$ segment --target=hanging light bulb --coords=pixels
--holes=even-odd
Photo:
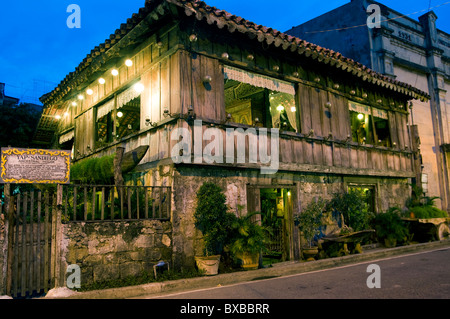
[[[277,106],[277,110],[280,111],[280,112],[284,110],[284,106],[280,104],[280,105]]]
[[[98,82],[103,85],[104,83],[105,85],[105,81],[106,82],[104,78],[99,78]]]
[[[75,107],[76,105],[77,107],[77,103],[74,101],[70,104]]]
[[[117,117],[120,118],[124,115],[123,114],[120,110],[118,113],[117,111]]]
[[[360,114],[357,115],[358,120],[362,120],[364,117],[364,115],[360,113]]]
[[[85,97],[81,94],[79,94],[77,98],[80,100],[83,100],[84,98]]]
[[[127,59],[125,62],[125,64],[127,67],[131,67],[133,65],[133,61],[131,59]]]
[[[139,82],[134,85],[134,90],[138,93],[140,93],[144,91],[144,85],[141,83]]]
[[[117,76],[119,73],[120,72],[116,69],[113,69],[111,72],[111,73],[113,76]]]
[[[93,94],[93,90],[91,89],[87,89],[86,93],[89,95],[92,95]]]

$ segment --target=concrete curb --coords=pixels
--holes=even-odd
[[[370,261],[395,256],[405,255],[416,252],[450,247],[450,240],[444,240],[427,243],[423,243],[393,248],[377,249],[366,251],[361,254],[358,254],[307,262],[293,261],[276,264],[272,267],[249,271],[243,271],[224,274],[208,277],[201,277],[154,283],[119,288],[115,288],[77,293],[66,297],[60,297],[54,295],[45,299],[123,299],[154,295],[161,293],[186,291],[196,289],[217,287],[269,278],[278,277],[320,270],[362,262]]]

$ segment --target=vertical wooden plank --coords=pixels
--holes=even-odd
[[[104,220],[105,206],[105,195],[106,195],[105,191],[105,187],[102,187],[101,194],[101,220]]]
[[[88,207],[88,201],[87,186],[82,187],[84,188],[84,217],[83,221],[87,221]]]
[[[181,99],[180,101],[181,96],[180,65],[180,55],[178,52],[170,56],[169,60],[170,64],[170,89],[171,87],[170,94],[170,113],[174,114],[181,112]]]
[[[311,114],[310,93],[310,88],[301,84],[299,84],[298,90],[300,98],[301,118],[301,125],[302,133],[307,134],[313,127],[311,121]]]
[[[388,118],[389,126],[391,137],[391,141],[392,143],[396,143],[397,147],[400,147],[399,143],[397,127],[396,123],[396,119],[395,112],[389,111],[388,112]]]
[[[73,200],[73,220],[76,221],[77,207],[77,187],[75,184],[73,191],[74,195]]]
[[[23,298],[26,294],[27,288],[27,271],[26,273],[27,267],[27,215],[28,211],[27,207],[28,201],[28,193],[25,193],[24,196],[23,201],[22,224],[22,249],[21,272],[21,284],[20,291]]]
[[[306,140],[302,140],[302,147],[304,152],[303,156],[304,160],[305,163],[310,164],[314,163],[313,152],[313,142],[310,142]]]
[[[49,221],[49,194],[50,193],[46,192],[44,198],[45,196],[45,210],[44,231],[44,240],[45,238],[44,250],[44,292],[47,292],[49,288],[49,273],[50,269],[49,260],[49,247],[50,243],[49,238],[49,226],[50,228]]]
[[[115,188],[116,187],[112,186],[110,192],[110,219],[113,220],[114,220],[114,212],[115,192]]]
[[[131,219],[132,218],[131,213],[132,208],[131,205],[131,195],[132,189],[131,187],[127,187],[126,190],[127,194],[127,198],[128,214],[128,219]]]
[[[224,87],[224,81],[223,66],[217,60],[213,60],[213,74],[214,72],[213,81],[214,91],[215,95],[214,108],[216,112],[215,118],[219,121],[224,121],[226,118],[225,104]]]
[[[136,195],[136,201],[137,205],[136,210],[136,219],[140,220],[140,216],[139,205],[140,205],[139,198],[139,191],[140,187],[136,187],[135,189]]]
[[[151,115],[152,122],[159,122],[161,119],[161,86],[160,82],[161,70],[161,63],[158,63],[156,66],[151,69],[151,107],[152,117]]]
[[[193,53],[191,58],[192,68],[191,67],[192,72],[190,81],[192,84],[192,98],[194,110],[198,118],[203,118],[207,114],[205,108],[206,108],[205,103],[205,89],[203,85],[202,76],[202,66],[201,62],[202,60],[199,55]]]
[[[38,204],[37,211],[37,251],[36,262],[37,262],[36,285],[38,292],[40,292],[42,287],[41,280],[42,265],[41,250],[41,215],[42,193],[40,190],[38,193],[37,206]]]
[[[17,205],[16,203],[17,210],[15,216],[16,225],[15,230],[14,256],[14,266],[13,271],[14,277],[12,278],[13,280],[13,295],[14,297],[18,296],[19,282],[19,243],[20,245],[19,238],[19,234],[21,225],[20,222],[21,200],[21,196],[20,192],[17,196]]]
[[[170,61],[167,57],[161,61],[161,74],[160,78],[161,84],[160,83],[161,99],[161,104],[160,109],[161,113],[160,118],[164,120],[163,113],[166,108],[170,113],[171,111],[171,82]]]
[[[193,104],[192,97],[192,86],[193,88],[192,79],[192,60],[189,54],[184,51],[179,51],[180,81],[180,93],[181,111],[184,115],[187,111],[189,106]],[[197,112],[197,110],[194,111]]]
[[[148,219],[148,198],[149,200],[148,193],[148,187],[146,186],[144,186],[145,196],[145,218]]]
[[[403,150],[407,144],[404,134],[402,116],[404,116],[400,113],[398,112],[394,112],[395,116],[396,128],[398,136],[398,147]]]
[[[30,209],[29,213],[30,223],[29,240],[28,253],[28,257],[29,285],[28,283],[30,295],[31,294],[32,294],[35,287],[34,286],[34,274],[35,264],[34,241],[34,233],[35,235],[34,226],[34,221],[33,223],[34,214],[33,210],[34,210],[34,190],[30,191]]]

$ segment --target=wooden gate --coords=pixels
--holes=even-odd
[[[54,201],[53,195],[34,190],[21,193],[10,197],[10,202],[8,214],[8,252],[6,278],[6,290],[7,294],[15,298],[24,298],[37,296],[47,292],[51,286],[51,278],[50,273],[52,225],[51,219],[52,208]]]

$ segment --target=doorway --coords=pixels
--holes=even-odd
[[[292,210],[291,190],[286,188],[260,188],[261,226],[270,228],[271,232],[268,234],[269,238],[269,242],[267,246],[267,251],[263,256],[263,263],[270,264],[277,262],[285,261],[290,259],[291,228]]]

